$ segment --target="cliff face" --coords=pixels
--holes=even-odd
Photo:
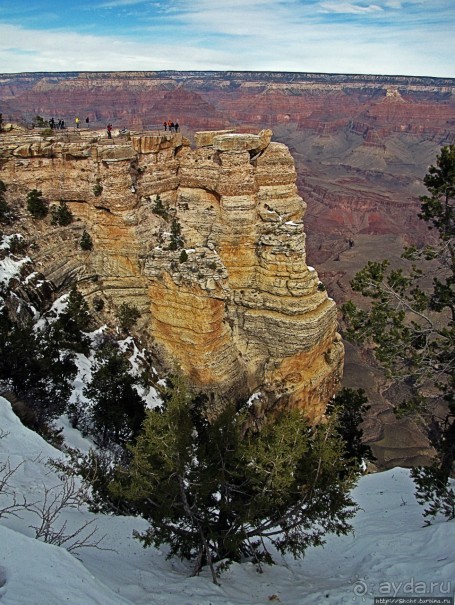
[[[254,390],[261,390],[268,404],[301,406],[312,419],[318,419],[341,380],[343,348],[336,330],[336,308],[320,284],[316,271],[306,264],[303,224],[304,202],[297,194],[295,164],[286,146],[271,141],[271,130],[255,135],[222,131],[197,133],[195,149],[180,133],[145,133],[112,141],[91,133],[57,135],[46,141],[35,135],[8,135],[3,146],[0,175],[10,194],[25,200],[26,192],[35,187],[52,203],[64,199],[78,220],[67,227],[54,227],[44,220],[30,233],[32,262],[58,288],[72,278],[90,281],[89,295],[102,294],[116,305],[126,301],[141,309],[143,326],[159,358],[171,370],[176,362],[198,387],[228,397],[245,397]],[[95,244],[92,252],[82,252],[78,243],[83,227],[89,231]],[[157,195],[163,208],[157,208]]]
[[[263,72],[162,72],[29,73],[0,75],[0,111],[6,121],[22,118],[30,122],[35,115],[65,119],[67,125],[74,126],[75,116],[88,116],[93,127],[104,127],[109,122],[120,128],[148,129],[160,126],[164,119],[177,120],[190,138],[196,130],[228,128],[247,131],[271,127],[276,140],[291,148],[297,167],[299,192],[310,204],[306,219],[309,235],[306,250],[318,265],[335,257],[348,239],[364,234],[374,237],[389,233],[406,235],[409,243],[422,242],[427,234],[416,218],[419,208],[418,196],[426,193],[420,181],[442,145],[455,142],[455,79],[413,77]]]

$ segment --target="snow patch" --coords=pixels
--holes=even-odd
[[[347,536],[328,536],[325,548],[309,548],[303,561],[277,555],[277,566],[263,566],[263,574],[258,574],[254,563],[233,564],[220,577],[221,586],[214,586],[206,569],[197,577],[190,577],[191,565],[174,559],[166,559],[167,549],[143,548],[132,536],[133,530],[144,531],[149,525],[140,518],[93,514],[84,509],[68,511],[64,517],[72,525],[94,519],[106,550],[87,549],[79,551],[80,561],[62,548],[42,543],[30,537],[29,520],[10,517],[0,519],[0,596],[2,605],[62,605],[144,605],[149,602],[158,605],[262,605],[273,600],[291,605],[339,605],[373,601],[374,596],[410,596],[404,587],[414,585],[431,587],[431,596],[447,596],[447,588],[453,595],[455,572],[453,545],[455,538],[455,522],[440,521],[423,528],[422,510],[413,496],[415,488],[407,469],[396,468],[388,471],[362,477],[352,495],[361,508],[354,520],[355,533]],[[9,402],[0,397],[0,426],[7,434],[0,442],[0,464],[9,458],[14,465],[22,464],[10,481],[19,495],[35,498],[44,485],[52,486],[57,476],[44,464],[47,459],[64,455],[21,424],[12,411]]]
[[[0,282],[7,286],[12,278],[20,274],[22,267],[32,260],[28,257],[18,260],[14,260],[10,257],[7,257],[0,261]]]

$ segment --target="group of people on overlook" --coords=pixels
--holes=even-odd
[[[57,129],[64,129],[65,127],[65,122],[63,119],[59,119],[58,122],[55,121],[53,117],[50,117],[52,118],[48,121],[49,125],[49,126],[52,130]]]
[[[179,125],[176,121],[175,123],[170,120],[166,121],[166,119],[163,123],[164,129],[165,131],[169,130],[171,132],[176,132],[176,134],[179,130]]]
[[[179,132],[179,123],[168,120],[163,121],[164,131],[175,132],[175,133]],[[56,122],[53,117],[48,120],[51,129],[65,129],[65,124],[64,120],[59,120]],[[106,127],[107,134],[107,138],[112,139],[112,133],[113,127],[112,123],[108,123]],[[80,118],[76,116],[74,121],[75,123],[75,128],[79,130],[81,122]],[[90,119],[88,116],[85,118],[86,128],[90,128]],[[124,127],[120,132],[127,132]]]

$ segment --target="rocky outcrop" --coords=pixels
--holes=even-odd
[[[340,212],[332,196],[327,196],[322,204],[313,184],[333,190],[355,208],[359,194],[376,231],[414,234],[419,208],[418,196],[425,193],[421,180],[440,147],[454,142],[455,80],[447,78],[267,72],[153,72],[36,73],[0,74],[0,110],[7,121],[22,119],[29,123],[38,114],[48,119],[56,112],[71,127],[78,112],[89,116],[91,127],[104,127],[110,121],[117,127],[140,129],[162,128],[164,118],[178,121],[188,137],[192,137],[195,131],[258,130],[267,126],[273,128],[275,140],[287,144],[291,149],[297,165],[299,192],[310,203],[306,221],[310,235],[307,245],[309,256],[320,264],[318,249],[332,240],[334,215],[343,238],[356,236],[358,220],[350,221],[351,212]],[[379,195],[384,201],[379,210],[376,201]]]
[[[295,164],[287,147],[271,140],[272,132],[265,130],[256,135],[222,131],[197,133],[195,149],[180,133],[148,132],[109,140],[96,133],[81,133],[77,142],[59,133],[45,140],[35,135],[9,135],[2,151],[0,177],[7,186],[8,195],[25,198],[26,192],[36,187],[50,203],[64,200],[78,220],[67,227],[55,227],[44,220],[29,235],[31,260],[57,289],[73,277],[90,282],[89,294],[101,293],[116,305],[126,302],[136,305],[142,312],[142,325],[159,358],[171,370],[176,363],[198,387],[226,398],[242,398],[260,390],[266,405],[294,405],[303,409],[312,420],[319,419],[342,378],[343,347],[338,335],[335,303],[329,298],[314,269],[306,264],[303,218],[305,204],[297,193]],[[83,252],[78,243],[83,227],[89,231],[95,244],[92,252]]]

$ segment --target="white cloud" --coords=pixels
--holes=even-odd
[[[367,5],[344,2],[333,1],[331,2],[321,2],[320,7],[322,11],[332,13],[355,14],[359,14],[374,13],[383,11],[382,7],[381,7],[376,4]]]
[[[447,5],[445,0],[432,0],[432,19],[443,17],[442,23],[427,23],[426,13],[420,10],[421,0],[413,0],[414,15],[405,12],[410,0],[377,0],[373,3],[357,1],[311,0],[225,0],[219,4],[209,0],[171,0],[165,3],[148,3],[154,11],[166,8],[166,17],[158,20],[145,11],[117,36],[111,29],[110,36],[90,35],[74,31],[29,30],[24,27],[0,24],[0,68],[7,71],[150,70],[250,70],[331,72],[383,74],[421,75],[454,77],[453,56],[455,52],[452,20],[442,9]],[[132,6],[133,0],[107,0],[109,4],[129,2]],[[382,16],[387,14],[394,16],[386,26]],[[332,14],[321,13],[320,7],[331,8]]]
[[[7,72],[36,71],[113,71],[130,70],[203,69],[205,64],[211,65],[205,69],[225,69],[231,55],[217,50],[210,51],[183,44],[176,46],[171,39],[168,44],[144,43],[115,38],[73,33],[27,30],[14,26],[0,25],[0,65],[8,66]],[[18,53],[18,40],[22,42]]]

